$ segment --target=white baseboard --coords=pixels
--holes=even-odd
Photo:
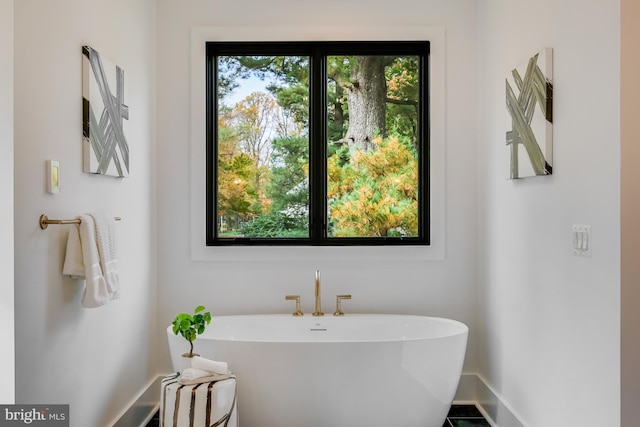
[[[460,404],[475,404],[493,427],[524,427],[524,425],[509,407],[499,397],[489,385],[477,374],[466,374],[462,373],[458,388],[453,403]],[[116,422],[112,427],[126,427],[137,426],[144,427],[158,409],[160,394],[160,384],[163,376],[158,376],[141,394]]]
[[[511,409],[485,381],[483,378],[476,374],[462,374],[457,392],[454,398],[454,403],[461,404],[475,404],[485,417],[490,424],[494,427],[524,427],[524,425]]]
[[[456,394],[454,398],[454,402],[458,404],[467,404],[476,403],[476,394],[478,378],[477,374],[467,374],[463,373],[461,376]]]
[[[131,427],[135,426],[144,427],[151,419],[159,407],[161,379],[165,376],[158,376],[155,380],[151,381],[147,387],[133,403],[123,413],[111,427]]]

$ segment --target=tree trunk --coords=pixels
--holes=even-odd
[[[334,123],[337,129],[343,129],[344,121],[344,112],[342,100],[344,90],[340,84],[336,84],[336,99],[334,103]]]
[[[351,84],[346,86],[349,115],[349,125],[345,139],[348,143],[350,151],[357,149],[365,151],[372,149],[374,145],[372,140],[377,136],[385,137],[386,83],[384,72],[384,56],[355,56],[351,77]]]

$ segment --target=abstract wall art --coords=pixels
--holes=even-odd
[[[509,179],[515,179],[533,176],[548,175],[552,174],[552,139],[553,105],[552,54],[552,48],[546,48],[536,54],[521,66],[514,69],[506,76],[506,105],[509,115],[510,127],[506,133],[506,143],[509,168]]]
[[[126,136],[129,108],[125,103],[125,82],[123,69],[102,58],[98,52],[89,46],[83,46],[82,50],[83,56],[83,153],[84,159],[83,170],[87,173],[124,177],[129,176],[129,148]]]

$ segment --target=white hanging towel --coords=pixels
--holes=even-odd
[[[96,242],[96,234],[94,221],[91,215],[86,214],[80,216],[81,224],[80,222],[79,231],[82,250],[82,257],[85,270],[86,287],[81,302],[84,307],[89,308],[95,308],[106,304],[109,300],[109,295],[105,279],[102,273],[102,269],[100,263],[100,258]]]
[[[96,236],[96,240],[102,272],[105,279],[110,300],[118,299],[120,297],[119,290],[119,279],[117,265],[117,252],[116,231],[115,220],[102,215],[93,213],[92,216],[95,224]]]
[[[81,300],[82,305],[86,308],[95,308],[106,304],[111,300],[119,298],[119,281],[117,271],[115,228],[107,219],[99,219],[99,225],[93,219],[100,216],[93,214],[85,214],[78,217],[81,221],[79,226],[72,226],[69,231],[63,273],[75,279],[85,279],[86,283],[84,293]]]
[[[67,242],[65,258],[62,273],[69,276],[73,279],[85,279],[85,270],[82,255],[82,248],[80,240],[79,225],[70,225]],[[80,220],[80,217],[75,218]]]

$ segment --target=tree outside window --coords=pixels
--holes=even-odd
[[[208,117],[208,183],[207,188],[208,244],[428,244],[428,159],[427,74],[428,42],[329,42],[323,43],[208,43]]]

